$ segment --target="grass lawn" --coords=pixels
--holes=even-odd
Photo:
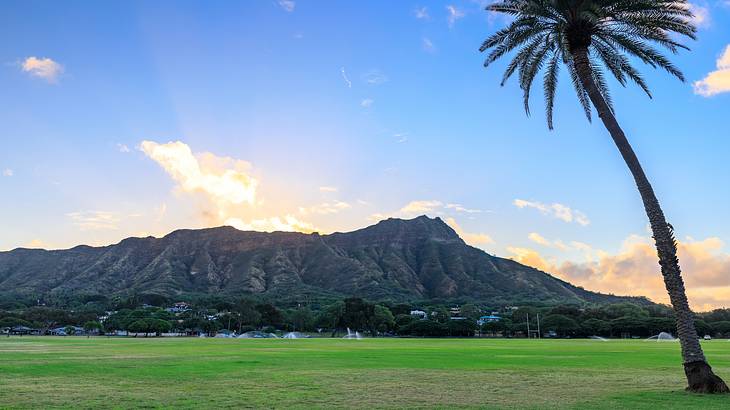
[[[331,339],[277,340],[174,338],[162,339],[55,337],[2,337],[0,341],[0,408],[110,408],[153,407],[198,408],[282,407],[402,407],[562,408],[701,409],[730,408],[730,396],[701,396],[686,394],[678,343],[669,342],[565,340],[374,339],[354,340]],[[730,343],[723,339],[703,343],[708,356],[717,373],[730,380]]]

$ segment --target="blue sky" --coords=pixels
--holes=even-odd
[[[342,231],[367,226],[383,216],[442,216],[475,246],[528,263],[592,289],[662,298],[641,204],[625,166],[602,125],[586,122],[566,77],[560,79],[554,132],[548,132],[539,93],[534,93],[532,118],[525,117],[517,84],[499,85],[504,61],[484,70],[478,48],[482,40],[504,24],[504,18],[486,13],[480,1],[264,1],[232,2],[5,2],[0,17],[0,34],[7,40],[0,49],[0,194],[0,250],[22,246],[62,248],[81,243],[110,244],[128,236],[163,235],[175,229],[231,224],[243,229]],[[726,218],[730,193],[724,180],[730,173],[728,127],[730,87],[722,88],[730,73],[730,53],[722,64],[730,39],[730,4],[712,1],[694,3],[700,32],[690,51],[672,57],[689,79],[685,84],[647,67],[641,67],[654,93],[654,100],[612,83],[617,115],[641,159],[683,244],[681,254],[695,307],[719,306],[730,296],[727,278],[730,273],[730,219]],[[714,72],[716,92],[702,92],[695,84]]]

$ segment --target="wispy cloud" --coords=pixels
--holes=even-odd
[[[329,186],[320,186],[319,189],[320,192],[337,192],[338,190],[338,188],[337,187]]]
[[[566,222],[575,222],[582,226],[586,226],[590,224],[590,221],[584,213],[580,211],[572,209],[569,207],[560,203],[546,204],[540,202],[523,200],[524,199],[514,199],[513,204],[520,209],[527,208],[535,209],[545,215],[548,215]]]
[[[341,67],[341,74],[344,81],[348,88],[352,88],[352,83],[348,77],[346,71],[344,67]]]
[[[362,75],[362,79],[369,85],[377,85],[382,84],[388,81],[387,76],[378,69],[373,69],[369,71]]]
[[[484,210],[476,209],[470,209],[465,207],[460,204],[452,203],[448,203],[450,204],[446,204],[445,208],[448,209],[453,210],[457,212],[470,213],[482,213],[483,211]]]
[[[63,66],[49,58],[39,58],[32,56],[27,58],[22,62],[21,67],[22,71],[27,73],[32,76],[44,79],[48,82],[53,83],[57,82],[59,76],[63,71]]]
[[[448,14],[447,18],[448,24],[450,28],[453,27],[457,20],[461,19],[461,18],[465,17],[465,13],[464,12],[453,5],[447,5],[446,8]]]
[[[721,93],[730,92],[730,44],[728,44],[721,55],[716,62],[717,70],[710,72],[704,79],[697,81],[693,84],[694,92],[705,97],[709,97]]]
[[[408,134],[406,133],[397,133],[392,136],[396,139],[397,144],[398,143],[404,143],[408,141]]]
[[[350,204],[343,201],[334,201],[330,202],[326,202],[316,205],[309,207],[300,207],[299,210],[301,214],[305,215],[312,214],[316,214],[325,215],[338,213],[345,210],[352,208]]]
[[[76,226],[85,231],[94,230],[117,230],[121,218],[117,213],[105,211],[84,211],[82,212],[77,212],[67,213],[66,216],[71,219],[72,223]]]
[[[2,175],[5,177],[10,177],[14,176],[14,170],[9,168],[7,168],[2,171]]]
[[[374,101],[374,100],[370,98],[366,98],[362,100],[360,105],[365,108],[369,108],[373,105]]]
[[[701,4],[697,3],[686,3],[687,7],[693,15],[689,22],[693,23],[697,28],[708,28],[711,24],[711,19],[709,6],[705,3]]]
[[[130,148],[125,144],[119,143],[115,145],[120,153],[127,153],[131,152]]]
[[[423,6],[425,7],[419,7],[414,10],[414,15],[417,19],[426,20],[430,19],[430,16],[427,7]]]
[[[287,12],[291,12],[290,13],[294,11],[296,6],[296,2],[292,0],[278,0],[278,5]]]
[[[436,50],[435,46],[432,41],[429,38],[425,37],[422,40],[422,47],[424,51],[431,52],[435,52]]]

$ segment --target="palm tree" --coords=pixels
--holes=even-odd
[[[515,18],[508,26],[498,31],[486,40],[480,48],[482,52],[489,50],[485,67],[514,50],[514,56],[507,66],[502,81],[502,85],[516,72],[523,92],[525,110],[529,116],[529,101],[531,85],[539,72],[543,71],[543,90],[545,98],[548,127],[553,128],[552,118],[555,92],[562,63],[566,66],[579,100],[590,122],[592,104],[611,136],[634,178],[653,232],[662,274],[675,314],[689,391],[711,393],[728,392],[728,388],[722,379],[714,374],[703,353],[686,295],[678,260],[676,242],[672,227],[667,222],[652,187],[616,118],[604,73],[607,69],[623,87],[631,80],[651,97],[651,93],[644,79],[632,65],[631,57],[655,68],[661,68],[684,82],[683,73],[654,47],[663,47],[674,53],[680,49],[689,49],[676,39],[681,36],[694,39],[696,30],[690,21],[692,16],[686,0],[502,0],[487,7],[489,11],[507,14]]]

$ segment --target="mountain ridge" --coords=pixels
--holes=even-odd
[[[178,229],[162,237],[129,237],[116,244],[99,247],[81,245],[65,250],[47,250],[20,248],[0,253],[0,289],[26,294],[45,294],[57,292],[84,294],[156,293],[170,296],[188,293],[241,295],[250,294],[273,298],[291,298],[317,296],[358,296],[376,300],[466,299],[485,302],[506,303],[511,301],[601,303],[631,300],[648,303],[645,299],[605,295],[585,290],[538,270],[508,259],[500,258],[468,245],[441,219],[422,216],[410,220],[391,218],[358,230],[323,235],[316,233],[241,231],[229,226],[200,229]]]

